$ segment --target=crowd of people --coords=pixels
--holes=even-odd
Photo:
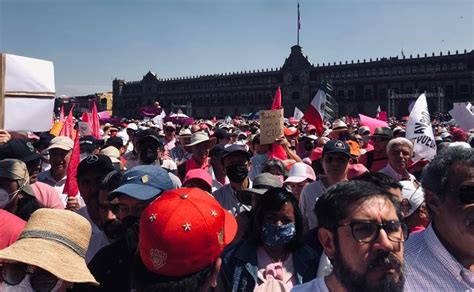
[[[388,291],[472,291],[474,287],[474,130],[470,132],[445,122],[432,125],[438,150],[434,159],[413,161],[414,143],[405,137],[405,124],[400,122],[372,129],[357,122],[339,119],[325,125],[325,133],[318,133],[316,127],[301,120],[285,120],[283,135],[270,144],[261,143],[259,121],[236,119],[231,120],[200,120],[185,126],[170,121],[158,126],[151,121],[125,120],[119,125],[102,124],[100,137],[77,133],[79,143],[69,136],[55,136],[50,133],[12,133],[0,129],[0,291]],[[78,193],[71,195],[64,190],[77,183]],[[80,148],[80,156],[75,158],[75,146]],[[76,169],[70,166],[78,159]]]

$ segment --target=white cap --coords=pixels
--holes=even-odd
[[[138,130],[138,126],[134,123],[129,123],[126,128],[129,129],[136,130],[134,131]]]
[[[402,181],[398,182],[402,185],[402,201],[407,200],[410,205],[410,208],[406,210],[406,212],[403,216],[407,217],[413,214],[420,206],[423,203],[424,199],[424,193],[421,187],[422,186],[415,186],[415,184],[411,181]]]
[[[284,181],[284,183],[291,182],[295,183],[299,183],[307,179],[315,180],[316,176],[312,167],[302,162],[296,162],[298,163],[294,163],[289,172],[288,178]]]

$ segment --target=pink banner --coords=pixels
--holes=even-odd
[[[360,119],[360,125],[362,126],[366,126],[370,128],[370,134],[373,134],[376,127],[389,127],[387,122],[382,121],[371,117],[360,114],[359,113]]]
[[[109,113],[107,112],[109,111],[103,111],[98,113],[99,119],[107,119],[111,118]]]

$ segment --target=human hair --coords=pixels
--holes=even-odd
[[[105,175],[100,184],[100,190],[113,190],[119,187],[121,183],[122,177],[123,175],[121,171],[115,170],[114,170]]]
[[[14,214],[20,218],[26,221],[28,221],[32,213],[33,213],[37,210],[44,207],[37,199],[37,198],[22,192],[22,197],[18,199],[17,204],[17,208]]]
[[[392,188],[402,190],[402,185],[391,177],[383,173],[377,172],[367,172],[363,174],[353,178],[350,180],[355,180],[369,182],[387,191]]]
[[[449,177],[452,172],[453,165],[460,165],[474,167],[474,149],[472,148],[468,149],[463,147],[455,146],[457,147],[449,147],[440,151],[430,163],[424,167],[422,174],[422,187],[435,193],[439,198],[444,199],[449,186],[448,181]]]
[[[271,159],[266,162],[263,167],[261,173],[266,172],[271,173],[275,175],[282,175],[286,176],[286,169],[282,161],[277,159]],[[275,174],[277,173],[272,172],[272,170],[276,170],[280,172],[280,174]]]
[[[290,242],[288,247],[292,252],[303,245],[303,219],[302,214],[298,206],[298,203],[293,194],[283,187],[279,188],[273,188],[265,192],[258,200],[250,220],[249,227],[247,230],[246,238],[248,238],[259,246],[264,245],[261,237],[264,221],[265,213],[273,211],[278,213],[284,204],[288,202],[292,204],[294,211],[296,234]]]
[[[335,229],[340,221],[348,217],[349,208],[355,204],[359,204],[374,197],[383,197],[392,203],[396,210],[397,216],[400,221],[403,219],[399,202],[397,202],[393,195],[376,185],[365,181],[354,180],[338,183],[329,188],[325,194],[319,198],[315,206],[315,212],[320,226],[330,230]]]
[[[387,145],[386,150],[387,154],[394,146],[402,145],[403,146],[408,146],[410,150],[410,153],[414,153],[413,152],[414,147],[412,142],[406,138],[402,137],[398,137],[390,140]]]
[[[146,268],[141,260],[139,254],[137,257],[132,267],[132,290],[139,292],[159,292],[161,291],[166,292],[170,291],[177,292],[191,292],[200,291],[202,287],[210,276],[212,272],[212,264],[192,274],[183,276],[178,276],[174,277],[161,275],[154,273]]]

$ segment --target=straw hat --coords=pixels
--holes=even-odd
[[[120,152],[116,147],[112,146],[107,146],[109,147],[103,148],[100,152],[100,154],[104,155],[109,157],[113,164],[114,163],[120,163]]]
[[[43,208],[34,212],[27,223],[18,240],[10,246],[0,251],[0,261],[15,261],[39,267],[51,273],[59,278],[72,283],[89,283],[95,285],[99,285],[88,269],[84,257],[89,245],[91,233],[91,225],[85,218],[75,213],[68,210],[49,209]]]
[[[191,137],[191,142],[188,144],[184,146],[186,151],[191,151],[191,147],[193,146],[204,142],[207,143],[207,148],[209,149],[213,147],[216,143],[216,138],[214,137],[209,138],[209,135],[208,137],[207,133],[200,131],[193,133]]]

